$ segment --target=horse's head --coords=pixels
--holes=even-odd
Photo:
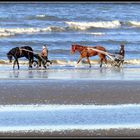
[[[7,53],[7,59],[8,57],[10,64],[12,61],[12,55],[9,53]]]
[[[70,50],[71,54],[74,54],[76,50],[76,45],[73,44],[71,48],[71,52]]]

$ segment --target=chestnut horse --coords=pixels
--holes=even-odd
[[[93,49],[98,49],[98,50],[106,52],[106,49],[104,47],[100,46],[89,47],[76,44],[73,44],[71,48],[71,54],[74,54],[76,50],[77,51],[80,53],[80,57],[78,61],[77,60],[77,64],[83,59],[81,58],[86,58],[90,66],[88,67],[91,67],[91,65],[89,57],[98,55],[100,59],[100,67],[102,67],[103,60],[107,65],[107,62],[106,55],[100,52],[98,52],[95,50]]]

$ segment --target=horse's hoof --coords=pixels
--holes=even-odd
[[[48,67],[44,66],[45,69],[48,69],[46,68]]]

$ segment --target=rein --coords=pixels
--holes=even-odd
[[[26,49],[23,49],[19,48],[20,51],[24,50],[25,51],[33,53],[34,52]],[[36,54],[37,54],[37,53],[36,52]]]

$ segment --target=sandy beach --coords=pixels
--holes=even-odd
[[[13,70],[10,65],[2,65],[0,68],[0,97],[1,95],[0,102],[1,105],[8,104],[95,104],[99,105],[106,104],[123,104],[136,103],[140,103],[140,85],[139,87],[140,79],[140,68],[137,66],[129,65],[122,68],[113,68],[107,67],[99,68],[99,66],[93,66],[90,69],[85,65],[77,67],[61,66],[54,65],[49,67],[48,69],[31,69],[30,71],[26,65],[22,66],[20,70]]]
[[[136,103],[140,103],[140,90],[139,81],[131,81],[109,80],[108,81],[104,80],[98,81],[94,80],[44,80],[46,79],[40,80],[29,80],[24,79],[26,80],[1,80],[0,83],[0,90],[1,88],[0,97],[0,103],[4,105],[5,104],[98,104],[123,104]]]
[[[31,138],[100,138],[98,139],[107,138],[113,138],[111,139],[117,138],[121,139],[122,138],[135,138],[133,139],[138,138],[140,137],[140,130],[138,129],[111,129],[109,130],[93,130],[95,131],[84,130],[86,131],[82,130],[64,131],[60,132],[59,131],[49,132],[35,132],[37,131],[32,132],[28,132],[6,133],[0,133],[0,137],[3,138],[7,137],[24,138],[28,138],[26,137]]]
[[[58,110],[60,109],[59,106],[83,105],[87,106],[90,105],[101,106],[105,106],[106,111],[106,106],[111,105],[115,106],[118,105],[126,105],[126,106],[130,104],[135,105],[140,104],[140,100],[139,71],[139,67],[125,67],[120,70],[105,68],[101,69],[97,67],[92,67],[90,70],[86,68],[71,68],[63,67],[59,68],[54,66],[46,70],[43,69],[39,70],[28,70],[27,67],[23,67],[23,69],[19,70],[9,70],[11,66],[5,66],[5,72],[1,66],[0,71],[1,71],[0,90],[0,102],[1,108],[7,106],[15,106],[22,105],[26,107],[28,105],[52,105],[58,106]],[[100,124],[98,129],[88,129],[83,130],[78,128],[71,130],[67,129],[62,131],[60,130],[56,130],[50,131],[46,130],[42,131],[42,129],[35,130],[21,131],[10,131],[4,132],[0,131],[0,137],[98,137],[140,137],[140,128],[134,127],[127,128],[127,127],[122,128],[116,127],[118,128],[112,127],[114,126],[112,123],[109,129],[103,128],[101,129],[102,124]],[[0,111],[1,115],[0,121],[5,119],[3,111],[6,113],[8,111],[4,110]],[[135,119],[135,114],[127,113],[128,117],[132,116],[132,120]],[[29,122],[26,112],[20,110],[24,115],[23,115]],[[109,119],[107,114],[103,114],[103,118],[108,120]],[[121,121],[123,114],[115,118]],[[17,123],[19,120],[19,127],[21,118],[17,114]],[[32,120],[36,122],[37,117],[34,116]],[[11,108],[12,114],[17,113]],[[57,116],[57,112],[54,111],[54,116]],[[77,120],[81,121],[77,114]],[[86,108],[83,113],[87,114],[86,113]],[[65,123],[66,119],[62,117]],[[139,124],[139,120],[135,123]],[[61,121],[61,114],[59,119]],[[69,114],[72,118],[70,111]],[[49,117],[46,115],[47,119]],[[139,112],[136,113],[139,115]],[[36,110],[37,108],[33,108]],[[130,110],[131,113],[131,107]]]

